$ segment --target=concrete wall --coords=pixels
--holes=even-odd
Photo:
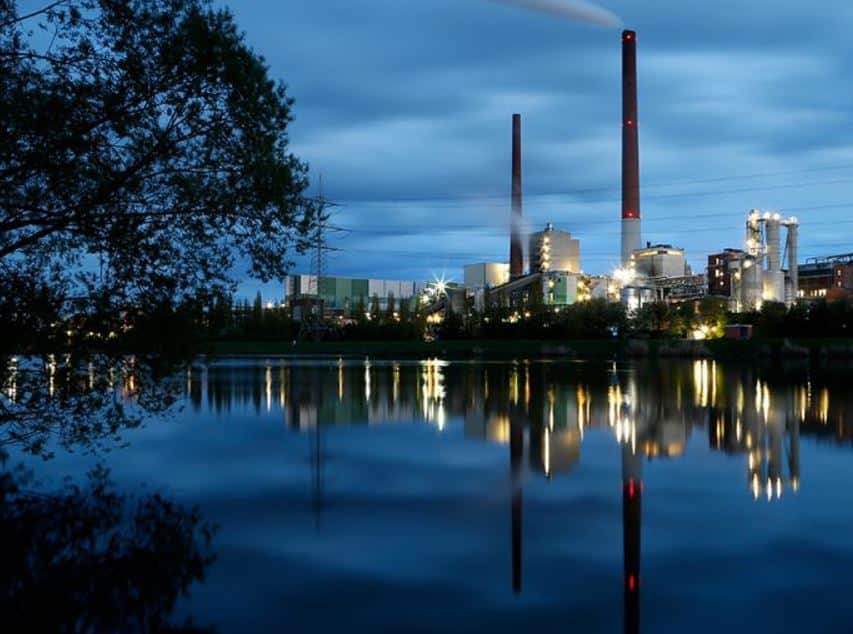
[[[686,262],[683,250],[663,247],[659,248],[652,247],[634,251],[634,266],[637,273],[649,277],[681,277],[686,275]]]
[[[509,281],[509,265],[505,263],[479,263],[464,265],[464,287],[472,289],[479,289],[498,286]]]

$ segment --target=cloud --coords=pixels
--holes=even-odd
[[[284,80],[296,102],[291,133],[292,149],[323,177],[325,192],[338,203],[337,222],[357,231],[331,237],[359,257],[342,252],[333,260],[336,271],[361,275],[426,277],[433,268],[461,266],[468,252],[504,259],[509,247],[501,232],[509,223],[510,119],[514,111],[523,115],[525,218],[533,227],[548,221],[580,235],[584,269],[605,271],[608,252],[617,257],[620,184],[621,55],[619,34],[563,20],[549,20],[531,11],[511,11],[483,1],[418,0],[402,3],[391,0],[330,0],[325,3],[241,3],[233,10],[250,43],[267,58],[273,75]],[[651,3],[611,3],[638,32],[642,204],[646,237],[684,245],[695,269],[702,269],[707,252],[743,242],[743,217],[749,207],[801,208],[803,257],[839,250],[813,222],[845,221],[847,208],[807,210],[853,199],[853,184],[786,186],[853,176],[853,169],[823,176],[805,171],[820,166],[853,164],[853,111],[849,111],[853,70],[846,62],[853,5],[846,0],[826,0],[816,13],[797,0],[721,0],[713,4],[662,0]],[[701,184],[692,181],[783,172],[790,176]],[[399,258],[392,254],[407,250],[431,256]],[[749,185],[766,189],[732,193]],[[377,227],[398,234],[375,234]]]
[[[559,17],[590,23],[612,28],[619,28],[623,23],[614,13],[596,5],[580,0],[492,0],[492,1],[537,11]]]

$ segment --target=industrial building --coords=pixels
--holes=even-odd
[[[707,273],[708,295],[717,297],[728,298],[732,297],[733,281],[733,273],[740,270],[739,263],[744,259],[745,255],[744,251],[740,249],[727,248],[722,252],[709,255]]]
[[[488,290],[488,294],[491,299],[511,306],[529,303],[540,303],[546,306],[560,307],[578,302],[581,275],[566,271],[552,271],[531,273],[502,285]],[[479,302],[475,297],[475,305],[479,306]]]
[[[289,275],[284,279],[285,301],[290,305],[304,298],[317,298],[322,304],[324,314],[346,313],[360,305],[369,310],[374,298],[378,299],[380,310],[386,310],[392,300],[397,306],[401,300],[411,301],[423,292],[426,286],[426,282],[395,280],[386,280],[329,276],[318,277],[313,275]]]
[[[580,275],[578,282],[578,301],[589,301],[595,299],[609,301],[619,301],[619,292],[618,285],[612,277],[604,275]]]
[[[781,302],[790,306],[799,296],[799,276],[797,260],[799,221],[794,217],[782,219],[779,213],[764,212],[754,209],[748,215],[746,226],[746,250],[727,249],[720,253],[710,255],[708,259],[708,290],[711,295],[728,299],[732,310],[737,312],[758,310],[764,301]],[[786,227],[787,232],[784,251],[782,247],[781,227]]]
[[[625,285],[620,288],[619,298],[621,303],[625,306],[629,314],[634,313],[647,304],[658,301],[656,289],[650,285],[630,284],[632,285]]]
[[[634,312],[646,304],[656,302],[678,303],[699,300],[705,296],[705,279],[703,275],[693,276],[687,263],[684,249],[667,244],[655,244],[647,243],[646,247],[632,251],[629,268],[620,271],[620,279],[619,300],[627,306],[629,312]]]
[[[839,255],[810,258],[798,270],[798,298],[805,301],[812,301],[824,298],[831,299],[843,297],[853,294],[853,253]]]
[[[574,273],[580,273],[580,244],[578,240],[573,238],[569,232],[556,230],[552,224],[548,223],[543,231],[532,233],[529,238],[529,273],[556,271],[562,271]]]
[[[578,274],[565,271],[553,271],[542,274],[543,303],[547,306],[560,306],[569,305],[575,303],[578,298],[579,278]]]
[[[637,275],[648,278],[665,277],[670,278],[687,276],[690,272],[686,262],[684,249],[674,247],[667,244],[652,245],[648,242],[646,248],[635,250],[632,255],[634,270]]]
[[[578,300],[579,288],[587,297],[588,289],[580,281],[580,244],[570,233],[558,230],[549,222],[543,231],[534,233],[528,237],[528,266],[525,274],[522,240],[521,131],[520,115],[514,114],[512,118],[512,161],[511,182],[510,259],[508,266],[501,263],[482,263],[466,265],[464,273],[464,285],[478,310],[482,310],[489,300],[515,306],[529,302],[540,302],[545,305],[556,307],[573,303]]]
[[[770,301],[783,302],[789,305],[795,301],[798,294],[798,266],[797,262],[798,244],[798,220],[793,217],[784,220],[778,213],[765,212],[763,216],[759,210],[754,209],[750,212],[747,222],[747,252],[762,265],[761,276],[753,270],[744,282],[745,295],[743,300],[746,305],[753,305],[761,301]],[[781,245],[781,226],[787,229],[787,237],[784,254]],[[760,300],[756,299],[758,286],[760,285]],[[783,268],[786,252],[788,268]]]
[[[510,272],[508,263],[492,263],[478,263],[465,265],[463,278],[465,287],[473,291],[478,290],[492,288],[508,282],[510,278]]]

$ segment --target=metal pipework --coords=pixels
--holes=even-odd
[[[790,280],[791,296],[790,303],[796,303],[799,294],[798,275],[798,224],[796,218],[790,218],[787,223],[787,243],[788,265],[788,276]]]
[[[780,221],[779,214],[769,214],[766,219],[765,224],[767,270],[773,272],[781,271],[782,265]]]

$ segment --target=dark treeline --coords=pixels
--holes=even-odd
[[[676,306],[659,303],[648,304],[639,311],[633,321],[633,331],[647,333],[653,336],[665,336],[686,337],[704,328],[704,334],[711,338],[721,336],[723,327],[732,324],[744,324],[753,326],[755,336],[763,338],[829,338],[850,337],[853,332],[853,302],[846,298],[833,301],[822,300],[817,302],[796,304],[789,308],[779,302],[764,302],[760,310],[740,313],[728,312],[724,303],[712,298],[708,298],[698,303],[688,303]]]
[[[757,332],[763,337],[797,337],[812,338],[835,337],[850,337],[853,332],[853,302],[848,298],[832,301],[821,301],[810,304],[798,304],[789,309],[780,303],[765,303],[759,312],[732,315],[734,322],[753,324]]]
[[[433,318],[406,302],[380,309],[375,299],[366,307],[358,303],[347,314],[324,319],[319,327],[322,340],[343,341],[477,340],[530,339],[536,340],[597,339],[620,337],[691,338],[699,334],[704,338],[721,337],[727,324],[751,324],[757,338],[806,338],[849,337],[853,329],[853,303],[845,299],[832,302],[823,301],[786,308],[784,304],[767,302],[756,312],[730,313],[723,302],[708,297],[700,302],[671,305],[661,302],[647,304],[631,315],[621,304],[595,300],[557,308],[531,305],[517,308],[495,305],[480,311],[469,305],[464,310],[448,311],[441,320]],[[265,303],[260,293],[251,301],[234,299],[224,294],[175,302],[166,300],[134,317],[132,328],[117,322],[111,336],[92,344],[98,347],[161,355],[193,353],[216,341],[295,341],[316,339],[314,332],[304,324],[293,319],[289,309],[276,303]],[[28,338],[23,334],[6,340],[9,352],[62,351],[64,334],[85,330],[87,321],[82,316],[57,321],[54,328],[55,336],[48,339]]]
[[[375,299],[366,307],[357,304],[347,314],[324,319],[321,323],[321,339],[337,341],[410,340],[594,339],[622,337],[675,338],[715,338],[723,336],[725,326],[731,324],[753,325],[755,337],[772,338],[792,337],[800,338],[848,337],[853,330],[853,303],[845,299],[832,302],[823,301],[786,308],[784,304],[767,302],[757,311],[742,313],[728,312],[725,303],[712,297],[699,302],[671,305],[661,302],[647,304],[634,313],[628,313],[621,304],[595,300],[557,308],[531,305],[514,308],[495,304],[479,311],[469,304],[464,310],[448,311],[439,321],[406,302],[380,309]],[[152,311],[136,332],[124,337],[125,346],[131,343],[142,351],[160,346],[200,345],[217,341],[292,341],[314,339],[313,331],[293,319],[287,307],[265,303],[259,293],[253,301],[236,301],[226,296],[218,296],[206,304],[198,301],[163,307],[158,311]]]

